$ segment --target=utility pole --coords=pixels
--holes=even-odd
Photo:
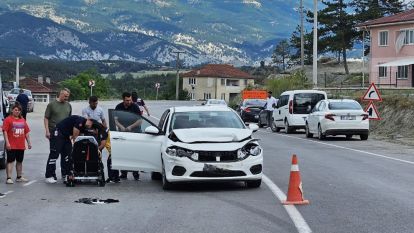
[[[364,62],[365,52],[364,54],[365,50],[364,52],[365,48],[365,31],[363,28],[362,33],[363,31],[362,38],[362,85],[360,86],[364,87],[365,78],[364,76],[365,66]]]
[[[317,4],[317,0],[314,0],[314,20],[313,31],[314,29],[313,38],[313,87],[316,88],[317,86],[317,44],[318,40],[317,39],[317,27],[318,23],[317,22],[317,13],[318,9]]]
[[[16,84],[18,88],[19,86],[19,75],[20,77],[19,72],[19,62],[20,64],[19,59],[19,57],[17,57],[16,60]]]
[[[300,28],[301,44],[301,68],[303,72],[304,70],[304,26],[303,7],[303,0],[300,0],[300,10],[301,24]]]
[[[172,53],[176,53],[177,57],[176,64],[177,73],[176,78],[176,100],[180,99],[179,98],[179,59],[180,53],[185,53],[182,51],[175,51]]]

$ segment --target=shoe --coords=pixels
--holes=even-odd
[[[121,182],[120,179],[112,179],[108,178],[106,181],[106,183],[120,183]]]
[[[19,177],[21,178],[17,178],[16,181],[17,182],[28,182],[28,179],[27,179],[23,177]]]
[[[47,183],[48,183],[52,184],[58,182],[53,178],[55,177],[48,177],[50,178],[46,178],[45,181]]]
[[[13,180],[10,178],[9,177],[6,181],[6,184],[14,184]]]
[[[5,196],[5,194],[1,193],[0,194],[0,198],[6,197]]]

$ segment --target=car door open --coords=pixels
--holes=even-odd
[[[112,169],[135,171],[161,172],[161,145],[165,135],[159,135],[152,133],[145,133],[145,129],[151,126],[158,128],[154,124],[145,118],[134,113],[110,109],[108,112],[109,119],[111,147]],[[137,125],[131,129],[125,129],[131,125]]]

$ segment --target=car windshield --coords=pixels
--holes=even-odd
[[[325,95],[324,94],[316,93],[298,93],[300,94],[295,94],[293,100],[293,113],[296,114],[305,114],[309,113],[309,110],[314,108],[315,105],[321,100],[325,99]]]
[[[355,102],[330,102],[328,106],[330,110],[361,110],[362,108],[359,103]]]
[[[226,102],[223,100],[209,100],[208,99],[207,104],[218,105],[226,105]]]
[[[18,96],[19,92],[19,89],[12,89],[10,92],[10,94],[17,94]],[[24,90],[24,94],[28,95],[26,96],[31,96],[31,92],[32,91]]]
[[[244,105],[245,106],[259,106],[263,107],[266,103],[266,101],[264,100],[245,100]]]
[[[237,128],[241,129],[245,128],[243,123],[234,112],[230,111],[195,111],[193,112],[178,112],[174,114],[171,123],[171,128],[174,129],[199,128]]]

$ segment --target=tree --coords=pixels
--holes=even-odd
[[[322,34],[320,39],[321,43],[326,45],[327,50],[335,53],[339,51],[342,55],[344,65],[345,73],[349,75],[349,71],[347,63],[347,50],[353,48],[353,37],[354,39],[356,34],[353,17],[349,12],[351,7],[343,0],[335,1],[331,2],[322,0],[322,2],[326,7],[318,12],[318,21],[321,26],[321,30]]]
[[[72,78],[61,82],[60,85],[71,90],[71,96],[70,96],[72,100],[84,100],[88,98],[90,94],[90,87],[88,86],[89,80],[95,80],[95,85],[93,88],[93,95],[97,96],[100,98],[107,98],[109,91],[109,82],[94,70],[89,70],[83,72]]]
[[[291,56],[291,59],[298,63],[300,62],[301,52],[301,45],[300,30],[300,26],[298,25],[295,30],[292,34],[290,39],[290,43],[292,48],[296,50],[294,52]],[[305,54],[304,61],[304,65],[308,65],[312,64],[313,54],[313,32],[312,30],[309,34],[305,29],[304,32],[304,56]]]
[[[288,41],[289,40],[283,39],[285,40],[280,41],[277,45],[273,52],[272,57],[272,61],[276,64],[282,65],[283,72],[285,70],[286,64],[290,57],[290,49],[291,47]]]

